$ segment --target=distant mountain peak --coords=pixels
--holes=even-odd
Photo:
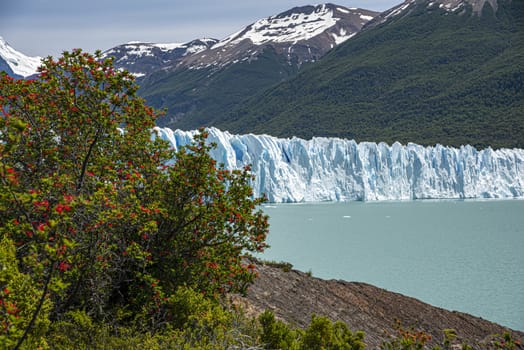
[[[116,66],[126,69],[137,77],[141,77],[163,67],[175,65],[185,56],[195,54],[205,50],[217,43],[218,39],[203,38],[184,43],[151,43],[136,41],[132,41],[122,45],[117,46],[103,52],[103,58],[110,57],[114,58]]]
[[[357,8],[347,8],[342,6],[330,4],[296,7],[276,15],[260,19],[217,43],[205,52],[187,58],[180,64],[194,68],[203,68],[213,66],[221,67],[231,63],[255,59],[269,45],[278,52],[289,52],[289,58],[296,58],[299,64],[309,61],[315,61],[331,48],[347,40],[357,33],[364,25],[379,13]]]
[[[464,9],[465,5],[468,4],[472,7],[474,13],[480,15],[481,12],[485,4],[488,3],[493,9],[495,11],[497,10],[498,6],[497,0],[431,0],[428,5],[429,7],[433,7],[437,6],[446,10],[450,12],[455,12],[459,10]]]
[[[495,13],[498,9],[498,0],[405,0],[404,2],[386,11],[375,17],[373,21],[370,21],[369,26],[371,27],[392,18],[403,16],[410,13],[412,8],[424,6],[429,10],[435,10],[437,9],[442,10],[448,13],[455,13],[461,15],[467,13],[466,9],[471,8],[474,15],[480,16],[485,5],[491,6],[491,7]]]
[[[27,56],[11,47],[4,38],[0,36],[0,70],[5,70],[8,74],[13,75],[17,77],[27,77],[32,75],[36,73],[38,68],[41,64],[41,57],[31,57]],[[2,67],[4,62],[5,62],[6,67]]]
[[[269,42],[282,43],[297,42],[303,40],[308,40],[320,34],[333,26],[343,17],[351,13],[351,11],[358,11],[357,9],[351,10],[342,7],[329,4],[322,5],[297,7],[277,15],[261,19],[250,25],[243,30],[232,35],[216,44],[213,49],[232,44],[236,44],[243,40],[249,40],[256,45],[261,45]],[[363,24],[373,17],[362,14]],[[349,38],[352,34],[345,34],[345,39]]]

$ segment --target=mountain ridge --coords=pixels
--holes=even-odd
[[[42,58],[37,56],[33,57],[28,56],[14,49],[4,38],[0,36],[0,71],[5,71],[7,74],[16,78],[25,78],[36,73],[37,69],[40,65]]]
[[[219,120],[248,96],[253,96],[270,87],[288,79],[307,66],[312,64],[338,44],[347,40],[362,28],[377,12],[355,8],[349,9],[339,5],[323,4],[325,5],[297,7],[274,16],[261,19],[215,44],[206,50],[185,57],[178,63],[152,73],[140,81],[141,87],[138,93],[156,108],[167,108],[166,116],[157,120],[159,125],[187,129],[193,129],[204,125],[208,126]]]
[[[138,78],[142,77],[155,71],[168,67],[177,65],[185,56],[194,54],[207,49],[219,42],[217,39],[207,38],[193,40],[185,43],[155,43],[131,42],[114,47],[103,52],[102,58],[113,57],[115,66],[119,68],[125,69],[132,73]]]
[[[194,68],[200,68],[210,66],[224,66],[235,60],[250,60],[259,52],[264,50],[265,45],[272,45],[279,54],[286,53],[290,61],[292,56],[296,56],[299,65],[305,62],[313,62],[324,54],[328,50],[345,41],[355,34],[368,21],[379,13],[358,8],[350,9],[329,3],[315,6],[311,5],[293,8],[277,15],[261,19],[220,41],[211,47],[209,52],[202,52],[187,58],[181,64]],[[239,50],[236,46],[240,46],[247,41],[253,48]],[[313,45],[309,42],[314,39]],[[245,55],[246,50],[249,55]]]
[[[524,147],[524,20],[523,2],[507,0],[408,0],[380,14],[369,16],[358,9],[349,9],[330,4],[295,8],[256,22],[223,40],[209,39],[178,45],[131,43],[122,45],[122,53],[114,48],[107,51],[116,56],[117,68],[127,68],[138,77],[139,93],[152,107],[168,109],[166,116],[158,120],[158,125],[189,130],[204,126],[213,126],[236,133],[270,134],[279,137],[297,136],[307,139],[314,136],[339,137],[361,141],[415,143],[425,145],[444,144],[457,147],[466,143],[479,148]],[[321,18],[329,9],[333,14],[326,17],[328,22],[352,11],[355,18],[369,20],[364,24],[360,22],[357,34],[335,28],[335,32],[324,34],[333,41],[328,45],[311,42],[280,47],[275,44],[254,45],[248,35],[254,27],[262,27],[271,38],[274,22],[293,23],[293,17],[313,15],[311,22],[317,25],[315,17]],[[10,66],[0,59],[0,67],[14,75]],[[319,45],[318,50],[329,49],[317,55],[314,45]],[[265,40],[264,34],[255,40]]]
[[[214,126],[235,133],[269,134],[279,137],[299,136],[306,139],[316,136],[350,138],[358,141],[411,142],[425,145],[444,144],[457,147],[466,143],[478,147],[524,147],[524,36],[524,7],[522,2],[499,0],[496,13],[487,1],[480,16],[474,14],[472,5],[463,1],[466,12],[449,11],[439,6],[429,7],[432,1],[408,1],[380,15],[369,23],[352,39],[336,47],[320,60],[291,79],[246,100]],[[387,15],[396,12],[396,15],[383,20]]]

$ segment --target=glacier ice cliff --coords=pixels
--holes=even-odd
[[[524,149],[503,149],[495,150],[488,148],[480,151],[470,145],[456,148],[439,145],[427,147],[411,143],[407,145],[364,142],[358,143],[352,140],[319,137],[308,140],[297,138],[284,139],[265,135],[234,135],[210,127],[208,140],[217,144],[211,155],[228,169],[238,169],[250,164],[255,178],[252,184],[256,196],[266,195],[270,202],[350,201],[357,200],[369,201],[380,200],[492,198],[509,198],[524,197]],[[165,128],[155,128],[159,137],[169,142],[175,149],[190,142],[197,131],[184,131]]]

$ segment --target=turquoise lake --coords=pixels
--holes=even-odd
[[[263,209],[270,218],[270,232],[267,242],[272,246],[262,255],[263,259],[290,262],[296,269],[312,272],[314,277],[366,282],[385,289],[413,297],[436,306],[469,313],[518,330],[524,330],[524,200],[491,200],[443,201],[421,200],[420,201],[320,203],[266,205]]]

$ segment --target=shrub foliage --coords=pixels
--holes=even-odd
[[[111,324],[132,321],[153,330],[176,318],[174,295],[181,285],[211,297],[217,297],[228,292],[242,292],[255,276],[255,271],[245,258],[250,253],[263,250],[268,226],[266,216],[256,207],[263,200],[253,198],[250,186],[251,176],[249,170],[227,171],[210,157],[205,130],[196,136],[194,143],[175,152],[153,134],[157,113],[136,96],[137,88],[130,73],[113,69],[111,62],[75,49],[55,61],[50,57],[44,60],[38,78],[31,80],[15,80],[3,74],[0,79],[0,234],[4,241],[16,245],[16,255],[6,254],[8,268],[12,276],[0,286],[8,291],[16,273],[32,283],[31,295],[8,296],[13,309],[28,305],[19,315],[26,321],[14,321],[11,310],[5,318],[0,334],[22,343],[31,332],[36,332],[43,314],[53,320],[61,320],[79,309],[90,319]],[[21,323],[28,331],[17,334]]]

